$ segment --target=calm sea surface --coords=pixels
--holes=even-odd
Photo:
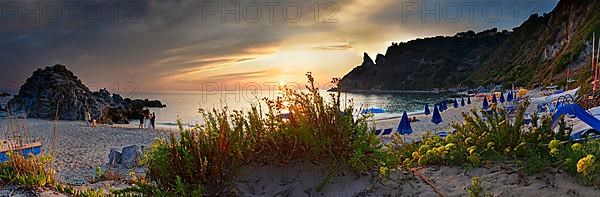
[[[165,108],[152,108],[151,111],[156,113],[157,117],[157,124],[161,126],[175,126],[179,116],[184,124],[202,124],[203,122],[198,111],[201,108],[209,110],[214,109],[221,109],[225,107],[230,110],[242,110],[246,111],[250,109],[251,105],[261,103],[264,110],[265,105],[261,98],[276,98],[281,92],[257,92],[253,93],[249,91],[228,91],[216,93],[214,92],[168,92],[138,93],[132,97],[137,98],[158,99],[168,106]],[[359,109],[376,108],[386,109],[386,113],[380,114],[375,114],[374,119],[383,118],[396,117],[401,115],[404,110],[412,114],[423,112],[424,104],[438,102],[442,99],[440,95],[436,94],[422,93],[383,93],[379,94],[347,93],[341,93],[341,100],[351,100],[353,103],[342,104],[342,107],[352,104],[356,110],[356,114],[360,113]],[[327,99],[331,98],[328,92],[322,90],[321,94]],[[138,120],[131,120],[132,124],[137,124]]]

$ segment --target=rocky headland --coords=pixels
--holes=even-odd
[[[118,94],[111,94],[107,89],[101,89],[97,91],[92,91],[72,72],[62,65],[56,65],[36,70],[33,74],[20,88],[18,94],[8,101],[4,108],[17,114],[25,113],[28,118],[33,118],[51,120],[84,120],[88,111],[92,118],[98,120],[102,123],[128,124],[128,118],[137,118],[141,116],[147,107],[167,107],[158,100],[138,99],[124,98]]]

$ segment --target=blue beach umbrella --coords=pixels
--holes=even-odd
[[[484,97],[483,102],[483,107],[482,105],[483,109],[488,109],[489,108],[489,104],[488,103],[487,98]]]
[[[428,106],[428,104],[425,104],[424,114],[427,115],[431,114],[430,110]]]
[[[513,101],[513,97],[512,90],[508,92],[507,96],[507,100],[508,102],[512,102]]]
[[[441,102],[438,107],[440,113],[441,112],[442,112],[446,110],[446,106],[445,102]]]
[[[385,110],[384,109],[376,108],[368,108],[370,109],[366,109],[361,112],[362,114],[366,114],[371,113],[376,114],[381,113],[385,113]]]
[[[465,106],[465,102],[464,98],[461,98],[461,106],[465,107],[463,106]]]
[[[470,97],[468,97],[467,102],[468,106],[469,105],[472,103]]]
[[[457,99],[454,99],[453,106],[454,108],[458,108],[458,104]]]
[[[492,103],[497,103],[497,99],[495,93],[492,93]]]
[[[398,133],[402,135],[407,135],[412,133],[413,131],[409,121],[408,116],[406,111],[405,110],[402,116],[401,120],[398,127]]]
[[[499,100],[502,104],[503,103],[505,102],[505,98],[503,93],[501,92]]]
[[[442,122],[443,122],[442,118],[438,110],[437,106],[434,107],[434,111],[433,113],[431,122],[437,125],[438,124]]]

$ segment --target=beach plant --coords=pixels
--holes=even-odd
[[[55,171],[52,165],[53,158],[48,155],[37,155],[39,156],[30,155],[26,157],[16,152],[7,152],[9,160],[0,164],[0,182],[6,184],[10,183],[32,188],[43,187],[50,185],[55,182],[54,175],[55,175]]]
[[[148,185],[156,187],[140,190],[155,196],[159,192],[169,195],[188,195],[194,193],[200,193],[210,195],[228,195],[233,192],[230,185],[241,166],[248,164],[285,165],[297,160],[316,162],[326,162],[338,169],[350,169],[357,173],[387,169],[394,169],[398,166],[400,159],[392,148],[383,146],[376,136],[370,134],[367,124],[367,116],[353,114],[354,110],[352,106],[341,108],[340,92],[331,94],[330,101],[322,96],[314,84],[314,78],[308,72],[306,90],[295,90],[283,87],[278,97],[273,99],[264,99],[257,105],[253,105],[248,112],[227,109],[199,110],[206,124],[188,129],[180,128],[179,136],[172,134],[169,138],[156,140],[146,153],[143,162],[148,168],[147,175]],[[335,78],[332,83],[340,83]],[[325,186],[319,185],[320,190]]]
[[[453,125],[455,132],[444,138],[429,133],[424,135],[421,141],[410,144],[403,144],[396,149],[404,167],[411,167],[429,165],[457,165],[470,167],[483,165],[493,161],[504,161],[515,162],[521,165],[526,173],[540,173],[551,167],[562,169],[582,179],[586,184],[593,184],[600,171],[600,166],[597,160],[600,156],[600,141],[594,140],[579,143],[571,142],[569,138],[571,131],[566,125],[564,119],[559,120],[557,129],[553,131],[552,120],[550,116],[535,116],[535,123],[524,124],[524,115],[528,102],[526,101],[518,106],[518,110],[512,114],[507,114],[504,110],[493,107],[489,110],[472,111],[464,116],[464,122]]]

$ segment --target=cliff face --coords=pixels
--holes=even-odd
[[[393,44],[388,49],[385,55],[378,55],[373,66],[367,61],[354,69],[342,78],[342,85],[345,90],[426,90],[434,88],[445,88],[463,85],[476,86],[491,83],[498,83],[524,85],[530,85],[536,83],[565,83],[565,72],[568,67],[575,73],[578,85],[589,84],[591,73],[589,68],[590,61],[592,32],[597,32],[597,37],[600,37],[600,2],[592,0],[562,0],[553,11],[542,16],[533,15],[520,26],[509,32],[496,33],[493,29],[476,34],[472,32],[460,33],[452,37],[439,37],[415,40],[405,43]]]
[[[394,43],[387,50],[386,55],[378,54],[374,62],[366,53],[362,65],[358,66],[342,79],[342,86],[347,90],[419,90],[448,87],[461,83],[476,68],[508,37],[508,32],[498,32],[494,29],[475,34],[473,31],[458,34],[452,37],[438,37],[416,40],[398,44]]]
[[[565,83],[566,69],[571,69],[576,75],[574,79],[580,80],[576,84],[585,86],[585,81],[590,79],[591,73],[590,67],[592,46],[592,34],[596,31],[596,39],[600,37],[600,2],[592,0],[562,0],[553,11],[543,16],[532,15],[523,25],[514,29],[514,34],[494,52],[470,78],[476,82],[495,82],[499,83],[511,81],[521,85],[530,85],[535,83],[554,84]]]

